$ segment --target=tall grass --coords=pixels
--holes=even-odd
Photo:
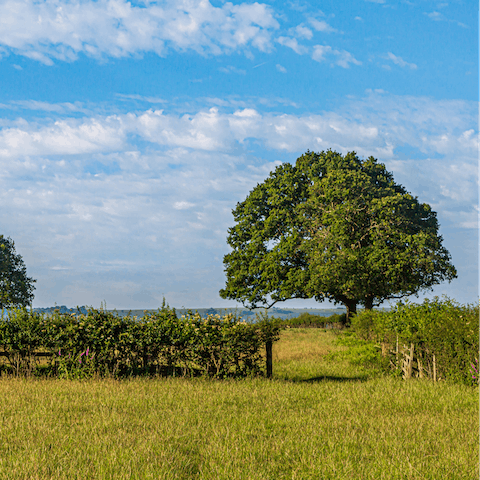
[[[101,379],[84,381],[2,378],[0,382],[0,478],[5,479],[263,479],[478,479],[478,388],[441,382],[437,383],[413,379],[408,381],[378,376],[374,371],[340,360],[333,362],[328,354],[345,347],[337,346],[333,332],[316,329],[290,329],[282,332],[281,340],[274,346],[274,379],[217,380],[170,378],[121,380]]]

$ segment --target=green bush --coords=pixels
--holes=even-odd
[[[9,311],[8,315],[0,321],[0,347],[5,353],[11,371],[18,375],[33,373],[39,353],[50,354],[50,374],[71,378],[82,378],[95,375],[121,377],[146,374],[180,375],[204,375],[214,377],[257,375],[263,372],[263,354],[266,342],[277,340],[280,327],[275,321],[268,320],[252,324],[240,321],[233,315],[210,315],[205,319],[193,313],[178,318],[174,310],[164,306],[156,312],[145,314],[142,318],[120,317],[111,312],[92,309],[86,314],[67,314],[56,312],[50,316],[21,309]]]
[[[16,375],[25,374],[31,374],[36,365],[36,359],[32,354],[42,347],[45,342],[45,323],[42,315],[34,312],[30,312],[25,309],[10,309],[7,318],[0,322],[0,345],[2,346],[8,362]]]
[[[471,364],[478,360],[479,350],[479,305],[461,305],[445,296],[441,301],[437,296],[432,300],[426,300],[421,304],[399,302],[390,312],[368,311],[362,312],[353,319],[352,326],[360,339],[376,344],[381,351],[383,357],[389,359],[391,370],[397,373],[403,373],[404,377],[413,376],[441,379],[447,379],[460,383],[472,383],[470,370]],[[410,372],[406,371],[410,364]]]
[[[326,317],[318,315],[314,315],[307,312],[303,312],[300,316],[294,318],[288,319],[282,321],[282,327],[299,328],[325,328],[329,326],[344,326],[346,323],[346,314],[336,314]]]

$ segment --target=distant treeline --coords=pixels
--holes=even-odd
[[[290,319],[295,319],[301,316],[305,319],[305,314],[312,317],[329,317],[333,315],[342,315],[345,311],[344,307],[339,307],[331,309],[288,309],[272,308],[268,310],[260,309],[252,310],[236,308],[211,308],[189,309],[183,308],[175,309],[177,315],[192,315],[198,313],[203,319],[211,315],[222,315],[233,314],[236,318],[240,318],[250,322],[255,322],[259,314],[274,318],[279,318],[283,320]],[[64,305],[60,306],[56,306],[43,308],[37,307],[33,309],[36,312],[51,314],[55,312],[65,314],[79,313],[86,314],[91,307],[85,306],[69,308]],[[109,310],[110,312],[119,316],[134,316],[141,317],[146,313],[152,313],[156,311],[155,309],[134,309],[130,310],[122,309],[117,310]]]
[[[69,308],[64,305],[60,306],[48,307],[45,308],[39,307],[34,308],[33,311],[36,312],[50,314],[56,312],[63,314],[67,314],[78,313],[87,314],[90,307],[84,306],[72,308]]]

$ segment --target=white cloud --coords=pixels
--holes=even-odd
[[[246,75],[246,71],[244,69],[240,69],[234,66],[230,66],[232,65],[225,67],[220,67],[219,70],[220,71],[223,73],[230,74],[235,74]]]
[[[163,104],[168,103],[167,100],[158,97],[144,96],[136,94],[118,94],[117,92],[116,97],[120,99],[118,100],[127,101],[131,100],[135,101],[139,101],[154,104]]]
[[[394,64],[398,65],[403,68],[408,67],[406,68],[414,69],[412,70],[417,69],[417,65],[413,63],[409,63],[404,60],[400,57],[395,55],[391,52],[388,52],[386,56],[387,59],[391,60]]]
[[[313,48],[312,59],[318,62],[322,62],[333,56],[333,63],[340,66],[344,68],[349,68],[350,64],[360,65],[363,63],[354,58],[352,54],[344,50],[340,51],[332,48],[331,46],[325,45],[315,45]]]
[[[278,43],[289,48],[290,48],[300,55],[308,53],[308,48],[304,46],[299,44],[296,38],[280,36],[276,40]]]
[[[140,6],[124,0],[0,0],[0,51],[2,55],[17,54],[52,66],[55,61],[75,61],[81,55],[97,58],[140,56],[145,53],[153,53],[160,56],[169,55],[172,51],[181,52],[192,51],[204,56],[230,54],[234,52],[244,53],[250,60],[254,58],[253,51],[272,52],[276,43],[290,48],[299,55],[311,53],[313,47],[304,45],[300,41],[311,41],[315,31],[325,33],[339,32],[324,20],[309,18],[308,26],[303,23],[291,28],[282,28],[271,6],[257,2],[233,4],[227,1],[220,6],[213,5],[210,0],[178,0],[149,1]],[[361,64],[350,52],[329,47],[333,59],[332,64],[347,68],[352,64]],[[219,68],[223,73],[237,73],[244,74],[244,70],[229,66]],[[312,57],[318,61],[321,56],[316,45]],[[314,15],[323,15],[320,11]],[[203,79],[191,79],[199,82]]]
[[[329,33],[337,32],[337,30],[329,25],[328,23],[322,20],[320,21],[316,19],[312,18],[313,19],[309,19],[309,23],[313,26],[315,30],[322,32]]]
[[[185,201],[177,201],[179,202],[175,202],[173,205],[176,210],[183,210],[191,208],[195,206],[193,203]]]
[[[294,30],[297,35],[298,36],[303,38],[310,39],[313,37],[313,32],[307,27],[306,27],[302,24],[300,25],[298,25]]]
[[[437,11],[434,11],[429,13],[425,12],[423,13],[427,16],[432,20],[435,21],[442,21],[456,24],[459,27],[468,29],[469,27],[465,24],[456,20],[447,17],[443,14],[442,13]],[[444,8],[442,7],[448,6],[448,2],[443,4],[438,4],[437,7],[440,8]]]
[[[193,50],[199,53],[216,55],[251,46],[263,52],[272,49],[271,33],[279,27],[269,6],[260,3],[234,5],[229,2],[217,8],[207,0],[198,2],[170,0],[163,2],[147,2],[143,7],[135,6],[124,0],[48,0],[42,3],[31,0],[0,0],[0,45],[3,49],[52,65],[52,59],[74,61],[80,53],[95,57],[109,56],[122,57],[143,52],[153,52],[163,56],[170,50]]]
[[[443,15],[440,12],[434,11],[427,14],[427,16],[431,19],[437,21],[443,20],[444,19]]]
[[[459,101],[435,101],[422,97],[397,97],[380,91],[369,93],[367,99],[351,102],[349,109],[345,111],[303,115],[262,113],[256,108],[234,106],[243,102],[221,103],[224,108],[237,108],[229,113],[216,107],[180,116],[153,109],[142,112],[61,120],[41,125],[23,120],[16,120],[0,129],[0,158],[26,158],[30,156],[69,155],[80,155],[90,153],[135,151],[135,137],[140,138],[158,146],[172,148],[186,148],[201,151],[232,152],[250,138],[258,139],[270,148],[291,151],[296,151],[313,144],[314,148],[337,148],[343,151],[354,146],[365,153],[374,150],[378,156],[391,158],[394,146],[408,144],[427,154],[449,155],[462,152],[464,156],[473,156],[478,148],[478,137],[468,120],[474,117],[471,111],[466,115],[460,115],[461,110],[469,108],[468,103]]]
[[[0,130],[0,157],[6,157],[32,155],[69,154],[89,153],[101,151],[109,151],[123,147],[124,133],[119,117],[113,116],[99,119],[95,118],[84,120],[60,120],[46,126],[30,125],[27,130],[19,126]]]
[[[276,69],[282,73],[287,73],[287,72],[286,68],[279,64],[277,64],[276,67]]]
[[[27,100],[18,100],[16,101],[12,101],[7,104],[0,104],[0,109],[17,110],[25,109],[26,110],[35,110],[60,114],[66,114],[74,112],[91,113],[91,110],[86,107],[80,102],[76,102],[72,103],[68,102],[58,103],[52,103],[43,101]]]

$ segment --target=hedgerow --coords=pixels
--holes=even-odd
[[[408,378],[413,376],[441,380],[447,379],[459,383],[471,384],[473,380],[478,383],[478,378],[472,380],[472,366],[478,365],[479,347],[479,305],[462,305],[446,297],[441,300],[437,296],[432,300],[427,299],[421,304],[399,302],[391,311],[363,311],[352,320],[352,326],[360,340],[375,344],[390,372]]]
[[[327,317],[308,313],[307,311],[296,317],[282,320],[280,324],[284,327],[297,328],[341,328],[345,326],[346,322],[346,313],[332,315]]]
[[[156,312],[145,314],[142,318],[118,316],[112,312],[90,309],[87,314],[64,314],[57,312],[50,315],[19,309],[10,310],[0,322],[0,347],[7,361],[5,369],[17,375],[39,374],[42,370],[48,374],[69,377],[105,376],[122,377],[137,375],[202,375],[214,377],[246,376],[264,374],[264,344],[278,340],[279,327],[272,321],[262,321],[255,323],[240,322],[234,315],[209,315],[206,319],[192,313],[178,318],[174,310],[164,306]],[[47,364],[39,361],[42,355],[47,358]]]

